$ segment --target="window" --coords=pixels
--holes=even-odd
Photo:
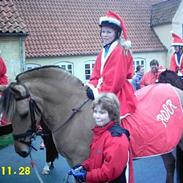
[[[25,68],[26,66],[25,70],[30,70],[38,67],[42,67],[41,66],[40,64],[36,64],[32,63],[33,64],[29,63],[31,64],[26,64]]]
[[[143,58],[134,58],[134,71],[135,71],[137,66],[140,65],[144,67],[145,70],[145,59]]]
[[[73,63],[67,62],[61,62],[54,64],[69,72],[72,74],[73,74]]]
[[[87,61],[85,64],[85,80],[89,80],[92,73],[92,71],[94,67],[94,62],[96,61]]]

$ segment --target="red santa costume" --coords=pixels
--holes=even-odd
[[[95,97],[102,92],[111,92],[116,94],[121,104],[120,113],[123,116],[134,112],[136,107],[136,99],[133,88],[128,79],[131,79],[133,75],[133,59],[130,51],[120,44],[120,39],[118,39],[112,43],[106,56],[105,55],[105,49],[102,50],[97,57],[91,77],[88,85],[93,91]],[[100,27],[104,23],[108,22],[109,24],[113,24],[119,27],[123,32],[124,39],[127,40],[127,35],[126,29],[123,21],[120,16],[110,11],[109,11],[105,17],[100,17]],[[130,41],[126,41],[127,44]]]
[[[171,70],[178,73],[179,76],[183,76],[183,54],[180,55],[178,59],[178,55],[175,51],[171,56],[170,63],[170,70]],[[182,41],[181,37],[174,33],[172,33],[172,46],[183,46],[183,39]]]
[[[1,56],[0,58],[0,85],[7,85],[8,84],[8,80],[6,75],[7,69],[3,59],[2,58]],[[6,125],[7,123],[6,119],[5,119],[4,115],[1,114],[0,121],[0,125]]]
[[[8,84],[8,80],[6,75],[7,69],[3,59],[2,58],[1,56],[0,58],[0,85],[7,85]]]

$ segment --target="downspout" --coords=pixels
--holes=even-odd
[[[19,54],[20,58],[19,56],[20,60],[20,72],[26,71],[25,70],[25,45],[24,47],[25,43],[24,45],[25,37],[24,36],[20,36],[19,39]]]

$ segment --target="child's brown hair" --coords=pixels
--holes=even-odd
[[[117,123],[121,122],[120,121],[120,120],[119,101],[115,94],[111,93],[102,93],[94,100],[93,105],[93,109],[98,105],[99,105],[105,110],[109,113],[109,118],[113,121]]]

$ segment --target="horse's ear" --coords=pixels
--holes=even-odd
[[[18,84],[15,84],[11,86],[11,88],[15,95],[19,97],[22,96],[20,97],[25,97],[26,95],[26,90],[23,86]]]
[[[3,92],[7,87],[7,85],[0,85],[0,92]]]

